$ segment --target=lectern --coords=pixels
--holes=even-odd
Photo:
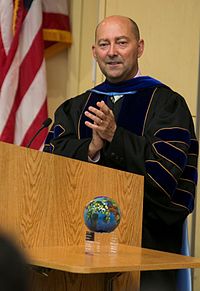
[[[76,247],[83,245],[86,228],[84,224],[83,213],[84,205],[96,196],[103,195],[111,197],[120,205],[122,216],[117,232],[119,242],[127,245],[140,247],[141,243],[142,210],[143,204],[143,177],[133,174],[96,165],[33,150],[0,142],[0,174],[1,178],[0,189],[0,226],[6,231],[12,233],[23,248],[32,250],[37,249],[42,250],[60,248],[65,251],[62,256],[66,255],[65,248]],[[112,272],[104,272],[97,274],[81,274],[52,270],[47,279],[33,272],[32,281],[32,290],[81,291],[93,290],[102,291],[107,289],[113,277]],[[113,290],[139,290],[139,271],[134,271],[114,279],[113,284]]]

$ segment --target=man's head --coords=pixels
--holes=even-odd
[[[144,47],[144,41],[140,39],[139,29],[137,25],[134,21],[129,18],[122,16],[109,16],[99,23],[96,29],[95,36],[95,45],[92,46],[93,51],[93,55],[96,60],[97,61],[102,72],[106,77],[109,82],[115,83],[130,79],[134,77],[137,73],[138,69],[138,58],[142,55]]]

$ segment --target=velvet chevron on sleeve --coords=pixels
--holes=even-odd
[[[146,160],[145,165],[147,173],[152,180],[159,186],[164,193],[169,196],[171,202],[187,208],[189,212],[192,212],[194,208],[194,201],[195,187],[197,183],[197,164],[198,148],[196,139],[191,139],[191,134],[188,130],[181,128],[163,128],[155,133],[155,136],[162,140],[157,141],[152,144],[153,150],[155,153],[156,159],[152,160]],[[189,158],[193,155],[193,159]],[[182,150],[184,146],[185,150]]]

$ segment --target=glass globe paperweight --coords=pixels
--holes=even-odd
[[[118,226],[120,222],[121,216],[120,209],[118,205],[113,199],[106,196],[98,196],[89,202],[86,206],[84,210],[84,222],[88,229],[86,232],[85,243],[85,252],[89,254],[100,254],[105,253],[110,254],[117,253],[118,247],[118,239],[115,230]]]

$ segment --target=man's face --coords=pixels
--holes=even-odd
[[[138,68],[138,59],[142,54],[144,45],[143,40],[137,40],[135,36],[133,31],[131,22],[125,18],[116,17],[108,18],[99,25],[96,32],[96,39],[95,44],[93,47],[93,53],[94,57],[97,61],[102,72],[106,77],[109,82],[115,83],[133,78],[137,74]]]

